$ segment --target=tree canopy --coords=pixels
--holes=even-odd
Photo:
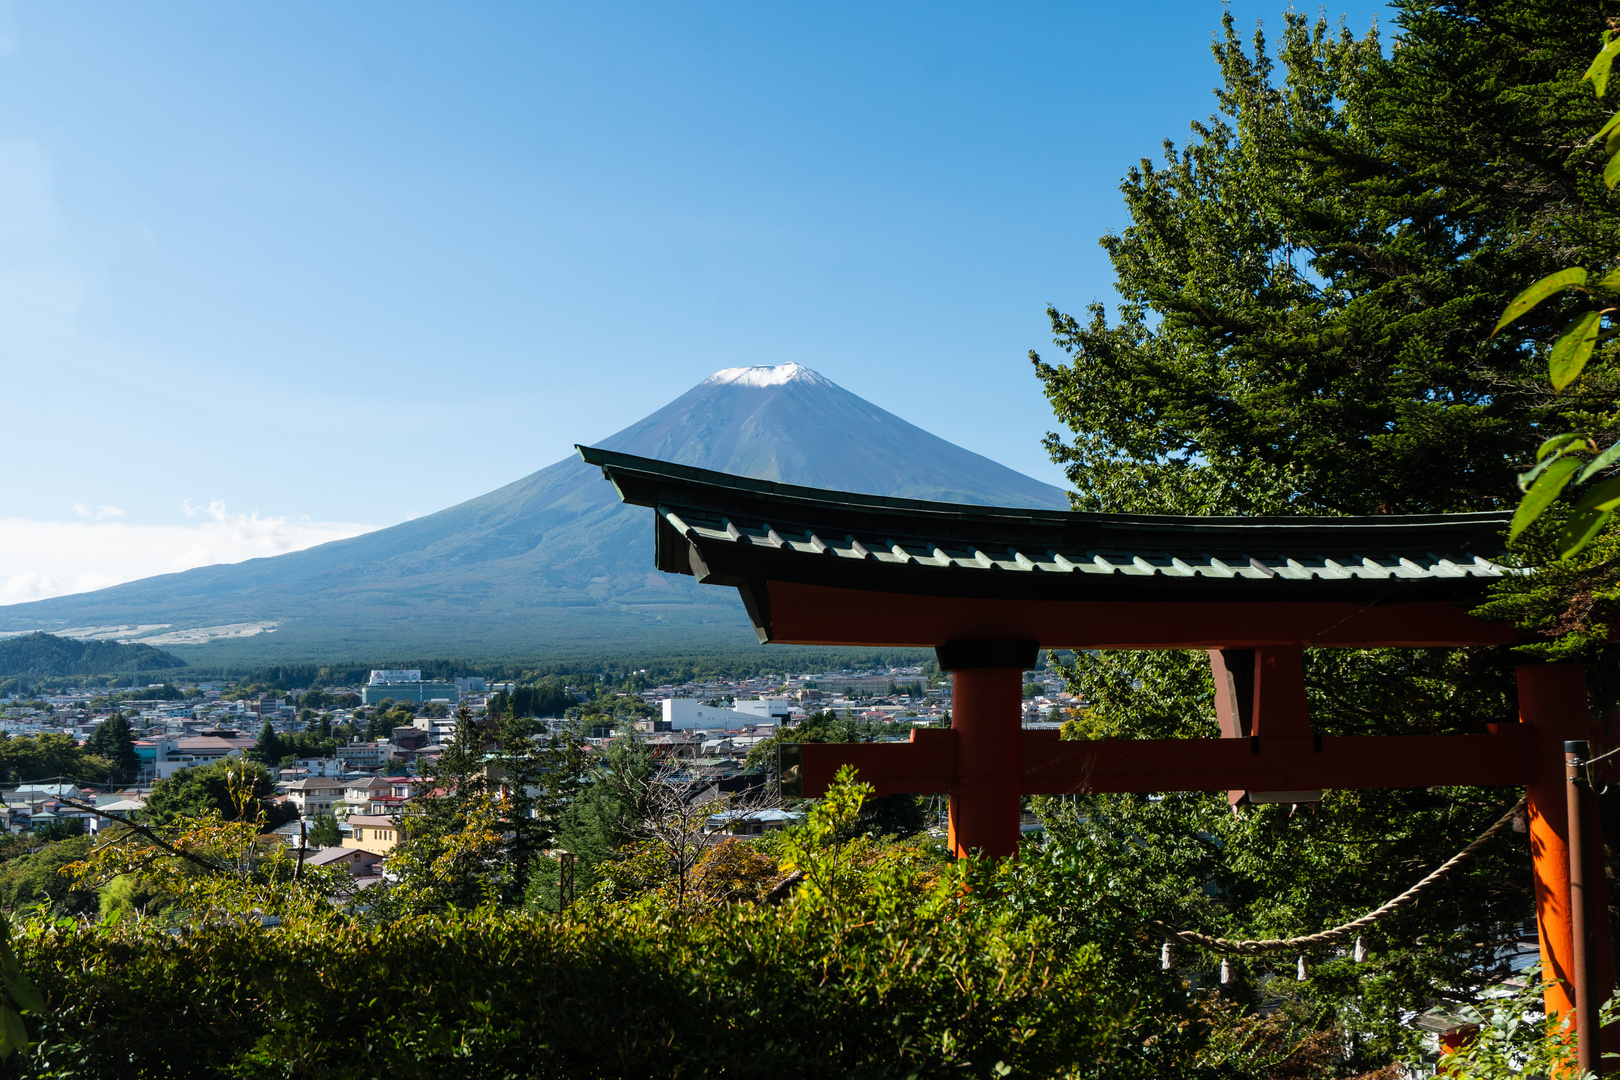
[[[120,713],[115,713],[98,725],[84,744],[85,751],[111,763],[115,772],[113,779],[126,782],[135,779],[140,769],[139,759],[134,746],[134,735],[127,719]]]
[[[1078,508],[1193,513],[1376,513],[1481,510],[1504,506],[1544,424],[1569,411],[1608,415],[1616,408],[1613,378],[1590,378],[1576,394],[1555,400],[1543,379],[1545,345],[1563,322],[1558,304],[1538,313],[1525,339],[1488,336],[1503,307],[1526,283],[1570,262],[1611,265],[1620,247],[1620,204],[1589,166],[1598,151],[1586,144],[1605,112],[1580,80],[1603,24],[1601,3],[1397,2],[1398,49],[1289,13],[1275,61],[1260,33],[1246,50],[1228,13],[1215,53],[1222,72],[1218,115],[1192,125],[1192,141],[1131,169],[1122,185],[1131,224],[1104,240],[1122,302],[1114,322],[1098,304],[1081,317],[1050,311],[1063,364],[1034,359],[1049,398],[1071,435],[1047,438],[1053,456],[1067,467]]]
[[[155,824],[169,824],[184,818],[200,818],[217,811],[227,821],[251,818],[258,810],[260,804],[274,794],[275,786],[270,774],[255,764],[240,758],[226,757],[204,764],[177,770],[170,778],[157,781],[141,813],[143,819]],[[231,793],[233,775],[240,776],[245,769],[251,776],[250,803],[245,806],[238,806]],[[290,805],[268,808],[263,828],[272,829],[297,816],[296,808]]]
[[[0,676],[44,677],[149,672],[187,667],[186,662],[173,654],[149,645],[101,641],[84,641],[38,632],[0,640]]]
[[[1556,398],[1546,383],[1546,350],[1567,316],[1557,303],[1538,311],[1521,338],[1489,336],[1505,305],[1529,282],[1570,263],[1612,267],[1620,256],[1620,201],[1602,185],[1589,136],[1610,112],[1582,81],[1609,10],[1599,3],[1398,0],[1393,43],[1287,13],[1279,42],[1240,40],[1229,14],[1214,50],[1221,72],[1217,115],[1193,125],[1191,141],[1129,171],[1122,186],[1131,223],[1104,240],[1121,303],[1115,316],[1094,304],[1082,318],[1050,310],[1060,361],[1031,357],[1064,432],[1046,438],[1080,509],[1183,514],[1379,514],[1492,510],[1516,502],[1515,478],[1547,433],[1575,426],[1614,437],[1617,381],[1603,364]],[[1086,797],[1042,805],[1052,833],[1087,854],[1098,880],[1164,920],[1233,938],[1312,933],[1363,913],[1454,853],[1513,802],[1509,794],[1488,790],[1330,792],[1317,807],[1253,807],[1234,818],[1223,795],[1147,799]],[[1369,1061],[1398,1052],[1402,1017],[1439,995],[1465,1001],[1503,972],[1498,951],[1533,913],[1528,849],[1501,834],[1445,900],[1382,928],[1371,966],[1340,974],[1326,965],[1299,993],[1342,1025],[1353,1051]],[[1327,735],[1473,731],[1515,717],[1514,655],[1507,650],[1308,651],[1305,663],[1313,731]],[[1092,710],[1076,728],[1094,736],[1215,736],[1209,665],[1201,653],[1081,654],[1062,667]],[[1613,651],[1595,654],[1595,707],[1615,695]],[[1240,966],[1239,981],[1290,972],[1293,956]],[[1212,978],[1215,959],[1195,956],[1185,962]]]

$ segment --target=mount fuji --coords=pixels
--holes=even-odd
[[[514,656],[694,652],[751,646],[756,640],[733,594],[653,571],[650,512],[622,505],[599,471],[572,456],[468,502],[385,529],[287,554],[142,579],[100,590],[0,608],[0,632],[34,631],[152,643],[199,659],[266,662],[401,656]],[[991,505],[1065,509],[1065,493],[920,429],[798,364],[723,369],[664,407],[599,443],[604,448],[747,476],[845,491]]]

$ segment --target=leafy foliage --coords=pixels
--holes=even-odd
[[[275,784],[269,773],[253,763],[237,758],[223,758],[206,764],[177,770],[170,778],[155,782],[152,794],[140,813],[143,820],[152,824],[167,825],[185,819],[201,819],[218,814],[229,820],[245,820],[259,815],[265,800],[274,794]],[[268,832],[296,816],[296,808],[284,806],[263,811],[263,828]]]
[[[971,862],[952,864],[921,848],[836,840],[840,823],[859,810],[860,790],[846,783],[821,819],[791,844],[798,867],[823,887],[802,889],[781,904],[731,903],[716,866],[703,910],[669,902],[657,888],[622,897],[609,882],[565,916],[455,910],[362,925],[332,908],[287,908],[279,929],[228,916],[176,939],[152,919],[98,924],[32,923],[24,952],[50,1004],[27,1074],[66,1077],[154,1071],[178,1062],[211,1074],[346,1075],[361,1060],[368,1074],[561,1077],[1022,1075],[1063,1077],[1139,1075],[1140,1054],[1117,1034],[1130,1004],[1098,979],[1095,948],[1053,949],[1049,917],[1005,901],[1002,870]],[[726,845],[731,880],[763,878],[769,851]],[[237,906],[262,903],[263,887],[237,897]]]
[[[57,732],[44,732],[38,735],[0,738],[0,770],[6,779],[13,779],[22,784],[65,779],[80,783],[104,783],[119,776],[119,766],[79,745],[72,736]]]
[[[1132,223],[1104,241],[1123,303],[1113,321],[1100,305],[1081,318],[1051,311],[1062,364],[1032,359],[1066,434],[1046,441],[1070,475],[1077,509],[1154,513],[1266,515],[1428,513],[1505,508],[1513,477],[1551,432],[1577,428],[1601,446],[1620,434],[1616,378],[1596,361],[1559,395],[1545,381],[1554,350],[1567,370],[1581,337],[1558,344],[1578,305],[1566,291],[1525,309],[1516,339],[1489,332],[1522,286],[1570,264],[1610,267],[1620,258],[1620,201],[1592,172],[1588,135],[1607,115],[1582,80],[1600,22],[1598,6],[1494,0],[1469,5],[1410,0],[1397,3],[1398,49],[1290,13],[1275,51],[1259,34],[1246,50],[1229,16],[1214,52],[1222,70],[1218,116],[1194,125],[1191,142],[1129,172],[1123,188]],[[1090,896],[1119,896],[1171,923],[1225,936],[1295,936],[1360,915],[1454,853],[1505,806],[1497,792],[1464,790],[1332,792],[1318,808],[1255,807],[1235,817],[1221,796],[1095,799],[1043,806],[1055,849],[1083,852]],[[1402,1052],[1401,1013],[1441,994],[1476,1000],[1499,971],[1494,951],[1533,910],[1523,852],[1506,836],[1444,901],[1398,916],[1367,967],[1354,972],[1325,957],[1296,995],[1301,1040],[1337,1029],[1366,1068]],[[1514,719],[1513,654],[1484,650],[1308,651],[1305,659],[1312,729],[1323,734],[1469,732]],[[1069,734],[1138,737],[1215,735],[1207,659],[1200,654],[1079,654],[1064,666],[1072,691],[1093,704]],[[1588,645],[1604,634],[1601,604],[1617,587],[1609,572],[1586,567]],[[1548,627],[1568,629],[1571,610],[1546,591],[1512,600]],[[1614,700],[1617,679],[1602,669],[1593,680],[1599,709]],[[1083,907],[1124,932],[1127,917]],[[1212,976],[1209,958],[1189,958],[1200,979]]]
[[[1620,313],[1620,267],[1600,276],[1582,267],[1567,267],[1547,275],[1523,290],[1508,306],[1492,330],[1492,336],[1533,312],[1538,306],[1568,291],[1584,294],[1588,302],[1563,325],[1548,353],[1548,378],[1555,393],[1561,393],[1582,376],[1601,339],[1613,338],[1616,328],[1602,325]],[[1524,493],[1509,529],[1513,540],[1546,511],[1571,482],[1579,484],[1604,474],[1620,459],[1620,441],[1603,450],[1592,437],[1580,432],[1567,432],[1546,438],[1536,452],[1536,464],[1517,478]],[[1620,476],[1611,476],[1593,485],[1572,505],[1557,537],[1558,558],[1568,558],[1592,543],[1620,506]],[[1596,99],[1603,100],[1615,55],[1620,51],[1620,28],[1600,33],[1600,50],[1582,79],[1591,82]],[[1610,190],[1620,181],[1620,114],[1619,110],[1588,141],[1592,144],[1603,138],[1608,162],[1602,176]]]
[[[36,850],[11,859],[0,866],[0,908],[14,912],[35,906],[54,915],[75,915],[95,912],[99,905],[94,891],[75,889],[72,880],[62,873],[63,868],[83,859],[92,847],[92,837],[80,836],[43,844]]]
[[[1193,141],[1131,171],[1123,187],[1132,224],[1104,241],[1124,300],[1116,324],[1097,306],[1083,319],[1051,311],[1063,366],[1033,358],[1049,398],[1074,437],[1047,439],[1054,458],[1068,467],[1077,508],[1247,514],[1435,512],[1499,507],[1519,461],[1544,439],[1543,426],[1580,415],[1594,433],[1611,429],[1616,387],[1609,378],[1587,378],[1573,395],[1553,396],[1538,376],[1567,311],[1553,304],[1519,341],[1488,337],[1499,313],[1520,287],[1575,259],[1612,263],[1620,246],[1620,203],[1587,173],[1586,137],[1604,115],[1581,82],[1597,22],[1591,5],[1492,1],[1468,6],[1408,0],[1396,5],[1402,43],[1385,58],[1372,34],[1360,39],[1287,14],[1276,69],[1261,35],[1247,53],[1229,17],[1215,51],[1223,73],[1218,116],[1193,125]]]

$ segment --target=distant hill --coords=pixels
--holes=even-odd
[[[134,672],[163,670],[187,667],[186,662],[173,654],[145,644],[124,644],[112,641],[83,641],[38,632],[0,640],[0,677],[50,678],[54,677],[125,674]]]
[[[34,629],[147,641],[194,656],[187,643],[207,640],[206,657],[265,662],[426,655],[494,658],[757,648],[735,593],[653,571],[651,512],[622,505],[600,473],[572,456],[479,498],[390,528],[285,555],[149,578],[89,593],[0,608],[0,631]],[[840,490],[992,505],[1067,508],[1065,493],[937,437],[867,402],[801,365],[727,369],[600,444],[611,449],[754,477]]]

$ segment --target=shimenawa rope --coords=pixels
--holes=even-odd
[[[1521,814],[1527,803],[1527,794],[1467,847],[1410,888],[1371,912],[1351,922],[1314,934],[1286,939],[1231,940],[1176,929],[1161,921],[1153,920],[1147,925],[1165,935],[1168,941],[1200,947],[1217,953],[1255,955],[1272,952],[1295,951],[1333,944],[1352,935],[1416,901],[1423,892],[1446,877],[1472,856],[1491,838]]]

